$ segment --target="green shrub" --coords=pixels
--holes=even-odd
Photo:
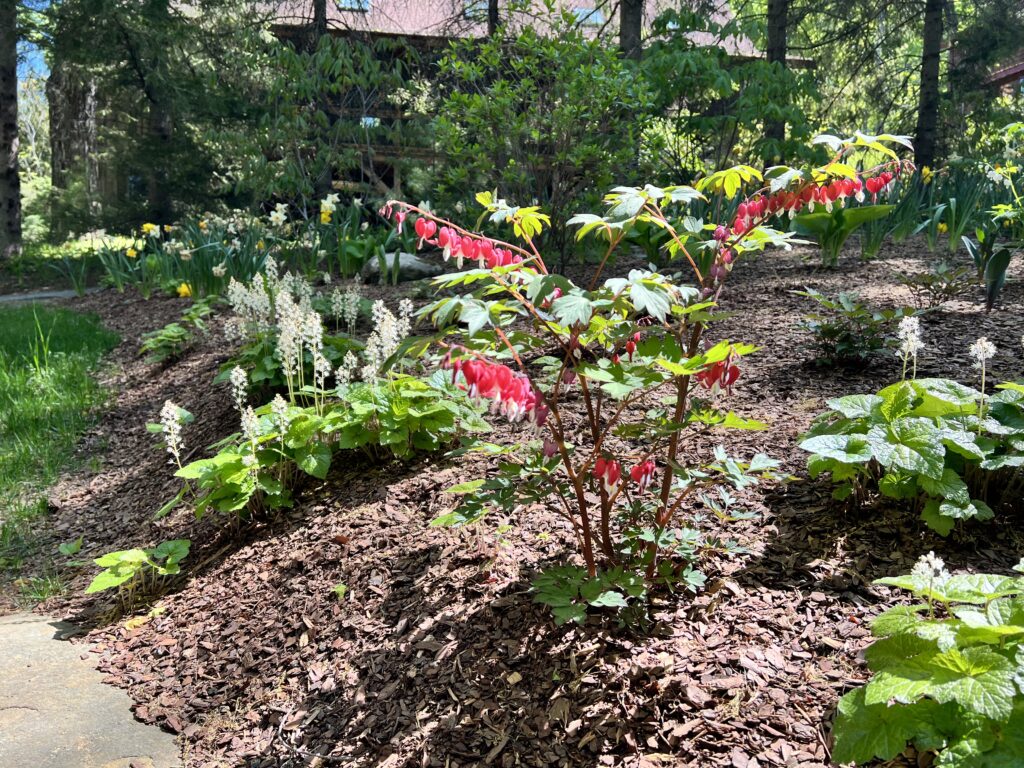
[[[932,309],[972,292],[977,289],[978,282],[972,269],[968,266],[954,267],[945,262],[939,262],[930,271],[898,276],[899,282],[910,290],[918,307]]]
[[[640,137],[651,106],[651,96],[644,82],[616,50],[588,37],[575,25],[565,25],[548,36],[527,27],[511,40],[499,36],[459,43],[440,63],[440,78],[446,89],[437,110],[436,139],[445,159],[439,186],[443,204],[471,204],[467,190],[491,189],[504,198],[543,207],[556,223],[549,247],[560,250],[572,243],[561,226],[574,212],[598,200],[602,191],[625,177],[636,163]]]
[[[833,497],[863,502],[871,491],[905,503],[918,510],[928,526],[946,536],[958,520],[992,518],[992,504],[1019,502],[1024,484],[1024,385],[1003,383],[998,394],[983,399],[980,391],[947,379],[922,379],[889,385],[877,394],[852,395],[827,401],[830,410],[819,416],[799,444],[809,454],[808,468],[812,478],[828,472],[837,485]]]
[[[180,562],[187,557],[190,547],[189,540],[174,540],[165,542],[152,549],[135,549],[108,553],[96,559],[95,563],[103,568],[86,589],[86,594],[117,588],[123,599],[132,600],[129,596],[141,593],[153,594],[168,576],[180,573]]]

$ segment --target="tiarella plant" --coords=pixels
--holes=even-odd
[[[117,588],[119,602],[127,611],[139,598],[155,596],[165,586],[168,578],[180,572],[180,564],[189,554],[190,544],[188,540],[165,541],[154,548],[119,551],[108,553],[96,559],[95,563],[103,569],[92,581],[85,590],[87,594]]]
[[[921,754],[931,753],[928,764],[948,768],[1024,766],[1024,597],[1024,577],[983,574],[950,575],[941,559],[930,553],[922,558],[908,576],[880,579],[876,583],[911,591],[915,602],[890,608],[872,621],[872,632],[878,639],[864,653],[873,677],[865,686],[849,692],[840,700],[835,725],[833,759],[839,763],[868,763],[878,759],[888,761],[903,753],[909,743]],[[1024,574],[1024,560],[1013,570]]]
[[[410,333],[414,307],[407,299],[400,302],[397,316],[380,301],[372,305],[373,330],[359,355],[349,348],[335,368],[327,358],[323,318],[313,307],[311,285],[291,273],[279,278],[270,260],[271,272],[247,287],[232,282],[230,296],[237,313],[235,331],[255,338],[267,361],[255,371],[278,370],[281,374],[272,402],[255,408],[248,404],[252,374],[237,364],[224,371],[241,424],[241,431],[219,442],[214,456],[182,465],[182,427],[192,416],[169,402],[165,407],[159,424],[150,425],[153,431],[162,433],[184,487],[159,513],[165,514],[188,499],[198,517],[210,511],[226,515],[234,522],[292,505],[292,491],[302,475],[325,479],[335,451],[360,449],[375,459],[407,458],[417,451],[430,451],[453,445],[460,436],[488,429],[474,406],[440,374],[421,379],[409,373],[398,347]]]
[[[606,215],[578,214],[567,223],[579,227],[578,239],[592,234],[604,239],[604,255],[585,287],[552,272],[534,243],[550,221],[535,207],[515,207],[487,192],[477,197],[491,223],[510,226],[518,243],[494,240],[411,204],[392,200],[384,209],[401,228],[411,223],[421,242],[440,248],[445,260],[470,269],[436,279],[438,288],[465,293],[445,296],[422,310],[440,329],[435,339],[452,382],[511,421],[526,423],[533,439],[510,446],[487,445],[480,449],[504,459],[497,476],[463,483],[450,490],[465,499],[437,523],[462,524],[477,521],[494,508],[510,512],[541,503],[564,518],[577,540],[583,568],[568,567],[543,574],[536,583],[538,598],[553,607],[557,621],[584,620],[588,606],[620,608],[642,604],[650,586],[695,587],[700,581],[692,566],[695,550],[692,532],[678,527],[681,515],[707,488],[727,483],[741,489],[774,474],[775,462],[760,454],[743,463],[719,448],[703,462],[681,452],[684,431],[694,431],[705,444],[713,441],[712,428],[761,428],[719,407],[740,375],[739,360],[755,349],[748,344],[705,340],[719,295],[738,258],[769,245],[787,246],[792,237],[768,225],[787,220],[816,201],[836,206],[866,184],[852,165],[861,149],[893,154],[882,142],[895,138],[856,136],[836,143],[836,155],[828,165],[807,171],[775,167],[765,176],[746,165],[708,175],[695,187],[619,187],[606,196]],[[666,257],[682,265],[692,285],[681,284],[680,276],[636,268],[625,276],[602,278],[606,263],[637,224],[657,226],[667,234]],[[668,212],[710,195],[726,203],[715,207],[735,212],[730,222],[718,224],[684,216],[678,227]],[[891,179],[887,164],[869,174],[870,188],[879,192]],[[582,426],[566,403],[581,402]]]
[[[347,353],[361,349],[361,344],[349,336],[326,334],[322,315],[314,307],[314,290],[309,281],[291,272],[280,274],[277,260],[267,258],[265,269],[247,284],[231,279],[227,289],[227,299],[233,311],[225,329],[228,338],[239,343],[239,349],[225,365],[216,381],[225,381],[234,367],[246,369],[251,386],[270,392],[284,390],[294,400],[294,393],[325,378],[339,366]],[[349,299],[342,299],[339,309],[347,313],[345,319],[353,324],[358,312],[358,296],[353,307],[348,306]]]
[[[920,512],[927,525],[945,536],[959,520],[992,518],[994,506],[1018,502],[1024,489],[1024,384],[1002,383],[996,395],[984,396],[985,367],[995,348],[986,339],[979,339],[971,349],[980,370],[981,391],[947,379],[905,380],[882,389],[878,394],[852,395],[828,401],[829,411],[819,416],[799,446],[812,454],[807,463],[812,477],[828,472],[837,486],[833,496],[863,504],[874,491],[887,498],[904,501]],[[913,374],[920,343],[913,331],[906,331],[901,348],[905,374]]]

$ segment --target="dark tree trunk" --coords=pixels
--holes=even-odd
[[[787,49],[788,45],[787,38],[789,0],[768,0],[767,13],[767,45],[766,58],[769,64],[776,64],[786,69]],[[785,137],[785,120],[770,120],[765,123],[764,130],[765,138],[783,141]]]
[[[498,0],[488,0],[487,15],[487,33],[488,37],[492,37],[496,34],[499,24],[499,15]]]
[[[171,146],[173,139],[173,120],[159,99],[150,103],[148,129],[156,161],[150,167],[147,180],[147,204],[150,219],[157,222],[168,223],[174,218],[173,207],[170,195],[169,175],[165,164],[171,156]]]
[[[326,0],[313,0],[313,16],[309,34],[308,47],[310,51],[314,51],[318,45],[320,40],[327,32],[327,4]]]
[[[147,71],[144,66],[140,66],[142,83],[149,102],[147,126],[150,161],[147,176],[147,204],[150,219],[159,223],[169,223],[174,217],[173,205],[170,194],[170,179],[172,172],[173,145],[175,130],[175,122],[173,110],[173,96],[169,85],[170,79],[166,57],[157,57],[151,70]],[[170,0],[151,0],[149,17],[152,23],[158,28],[171,29]],[[142,61],[147,52],[143,50],[134,53],[135,60]]]
[[[313,0],[313,17],[308,44],[308,51],[314,55],[322,39],[328,34],[327,23],[327,7],[326,0]],[[314,181],[314,194],[316,198],[323,199],[329,194],[332,188],[332,170],[329,163],[325,163],[323,168]],[[328,125],[333,125],[333,120],[329,104],[322,96],[316,101],[317,111],[324,115]]]
[[[21,252],[21,202],[18,158],[19,148],[18,124],[17,39],[16,25],[17,11],[15,0],[0,0],[0,260],[13,258]]]
[[[940,85],[939,80],[941,46],[943,31],[943,19],[945,0],[925,0],[925,8],[922,59],[921,63],[919,107],[915,135],[915,161],[918,166],[934,166],[936,151]]]
[[[626,57],[638,61],[642,53],[642,36],[644,17],[644,0],[620,0],[620,48]]]

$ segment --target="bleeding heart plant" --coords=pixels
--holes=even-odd
[[[536,207],[515,207],[487,192],[476,196],[491,224],[510,225],[518,243],[500,241],[445,220],[425,208],[391,200],[381,212],[399,223],[411,219],[420,244],[437,247],[444,259],[473,268],[435,279],[439,289],[465,289],[463,295],[446,295],[421,310],[440,330],[433,339],[453,383],[513,422],[525,422],[536,439],[509,446],[484,445],[480,450],[506,458],[497,476],[467,482],[448,490],[463,497],[462,503],[434,523],[454,525],[475,522],[495,507],[509,513],[541,503],[564,518],[577,540],[584,568],[559,568],[541,575],[534,584],[540,600],[552,606],[557,621],[583,621],[588,607],[643,606],[649,586],[698,588],[704,578],[692,567],[700,545],[696,532],[676,527],[682,512],[707,488],[727,483],[741,490],[773,473],[778,463],[758,453],[748,463],[735,460],[713,441],[715,428],[761,429],[763,425],[719,408],[741,376],[740,358],[756,350],[750,344],[705,340],[724,282],[741,257],[770,245],[789,247],[793,237],[768,225],[774,219],[792,214],[817,200],[830,208],[859,193],[864,184],[848,157],[862,150],[891,151],[877,138],[858,135],[841,143],[831,164],[814,170],[771,169],[767,177],[747,165],[715,173],[693,187],[618,187],[606,196],[606,215],[577,214],[567,225],[580,227],[576,239],[595,233],[608,245],[586,288],[550,271],[535,241],[551,220]],[[682,285],[680,276],[642,269],[601,280],[608,259],[637,224],[657,227],[667,234],[666,254],[685,263],[694,285]],[[683,214],[681,225],[666,211],[709,196],[719,198],[710,209],[732,211],[727,223],[705,223]],[[873,189],[892,180],[888,163],[867,176]],[[758,187],[735,207],[729,201],[748,187]],[[683,451],[683,431],[697,433]],[[735,552],[735,544],[715,545]]]

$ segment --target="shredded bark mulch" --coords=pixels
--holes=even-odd
[[[78,569],[71,594],[40,607],[90,627],[86,639],[110,682],[128,689],[139,718],[179,733],[188,766],[703,766],[815,768],[829,764],[830,723],[837,697],[866,677],[859,653],[869,641],[868,621],[899,596],[870,585],[874,578],[907,572],[919,556],[933,548],[954,569],[1006,571],[1024,554],[1024,540],[1012,515],[1003,512],[991,523],[965,525],[946,540],[933,535],[914,515],[881,508],[849,512],[831,500],[828,481],[809,481],[796,440],[828,397],[875,390],[899,377],[899,363],[890,351],[855,369],[813,366],[797,321],[814,306],[791,292],[809,285],[828,293],[856,288],[867,302],[892,308],[911,302],[895,275],[924,269],[933,257],[915,242],[889,248],[874,262],[861,264],[849,253],[836,271],[816,269],[811,251],[773,252],[739,265],[724,295],[723,308],[736,313],[713,329],[714,336],[758,343],[729,405],[741,414],[769,422],[769,431],[689,434],[684,448],[688,458],[707,457],[719,442],[741,457],[760,450],[782,460],[794,481],[742,494],[751,518],[722,522],[705,510],[689,509],[689,523],[712,535],[740,540],[747,554],[706,558],[707,587],[698,593],[658,596],[647,632],[619,628],[610,617],[593,616],[585,626],[557,627],[527,591],[537,569],[567,559],[572,537],[563,520],[538,508],[463,531],[431,528],[428,521],[455,503],[442,489],[487,472],[488,462],[468,457],[375,465],[360,456],[339,455],[327,481],[306,484],[283,519],[230,530],[182,511],[156,521],[153,514],[178,490],[161,447],[145,429],[168,397],[197,415],[184,437],[195,455],[236,427],[228,390],[210,381],[229,353],[216,333],[180,361],[162,368],[143,363],[136,354],[139,334],[176,318],[183,303],[168,299],[145,301],[107,293],[68,303],[97,313],[124,336],[110,375],[116,400],[82,450],[104,457],[98,472],[67,477],[53,490],[52,543],[84,536],[83,560],[108,551],[185,536],[193,542],[184,577],[147,613],[113,619],[106,598],[80,594],[95,570]],[[1019,265],[996,311],[987,315],[974,295],[922,316],[925,344],[918,375],[974,379],[966,348],[983,334],[1000,349],[992,365],[996,379],[1023,377],[1024,283]],[[499,426],[498,438],[516,440],[516,431]]]

